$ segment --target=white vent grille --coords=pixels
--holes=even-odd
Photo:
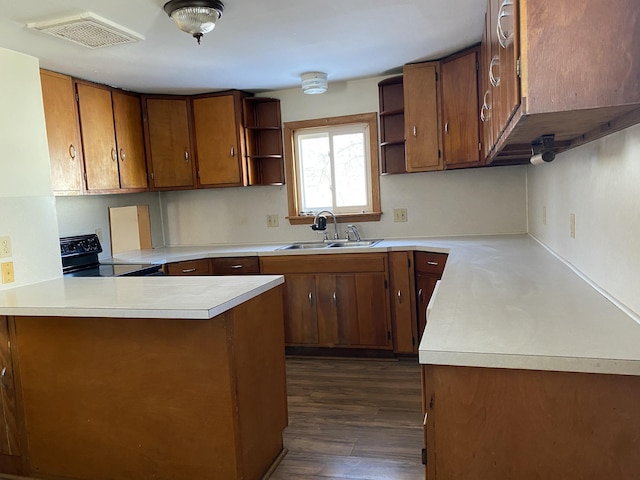
[[[144,40],[144,36],[130,30],[90,12],[87,12],[76,16],[53,20],[27,24],[27,27],[33,29],[64,39],[89,48],[98,48],[134,42],[140,40]]]

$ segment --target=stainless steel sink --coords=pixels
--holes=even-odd
[[[322,242],[297,242],[278,248],[278,250],[287,250],[310,249],[337,248],[367,247],[369,247],[374,245],[381,241],[381,239],[376,239],[374,240],[367,240],[353,241],[341,240]]]
[[[278,248],[278,250],[285,250],[306,249],[312,249],[325,248],[330,244],[323,242],[297,242]]]
[[[376,240],[369,240],[351,241],[337,242],[333,242],[328,245],[328,248],[341,248],[364,247],[370,247],[376,244],[382,240],[377,238]]]

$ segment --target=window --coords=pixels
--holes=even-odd
[[[289,219],[292,224],[311,223],[314,215],[321,210],[330,209],[343,221],[367,221],[380,220],[380,210],[377,145],[377,125],[375,113],[285,123],[285,132],[287,171],[287,181],[289,200]]]

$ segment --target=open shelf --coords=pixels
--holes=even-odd
[[[379,94],[380,126],[381,174],[406,173],[405,154],[404,98],[403,91],[403,79],[401,75],[383,80],[378,84]]]
[[[260,97],[248,97],[243,99],[243,108],[249,181],[249,185],[277,185],[284,184],[284,171],[283,150],[282,129],[280,113],[280,103],[279,99]]]

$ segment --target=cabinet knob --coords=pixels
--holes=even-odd
[[[112,161],[116,162],[118,157],[117,150],[114,148],[112,148],[111,151],[111,155]]]
[[[418,295],[419,303],[422,304],[423,302],[423,290],[421,287],[418,291]]]
[[[73,144],[72,143],[69,147],[69,155],[71,159],[75,159],[77,154],[76,150]]]
[[[120,152],[120,158],[121,162],[124,162],[126,158],[126,156],[124,151],[121,147]]]
[[[313,303],[313,296],[312,292],[309,292],[308,296],[309,304],[312,305]]]
[[[444,128],[445,133],[448,134],[449,132],[449,128],[448,124],[449,126],[448,122],[446,122]]]
[[[335,291],[334,290],[332,297],[334,304],[337,304],[337,296]]]
[[[235,156],[235,149],[232,145],[230,152],[230,156],[233,157]]]
[[[184,156],[185,162],[189,162],[189,153],[186,149],[184,152]]]
[[[239,264],[237,265],[233,265],[229,268],[235,269],[239,269],[243,268],[243,265]]]
[[[188,269],[184,269],[183,268],[182,273],[192,273],[196,271],[196,268],[190,268]]]
[[[427,264],[431,266],[438,266],[439,264],[438,262],[430,261],[428,261]]]
[[[417,137],[417,128],[415,124],[413,127],[413,137]]]
[[[5,381],[5,380],[7,369],[6,367],[3,367],[0,373],[0,380],[1,388],[4,389],[7,387]]]
[[[402,297],[401,290],[398,290],[397,293],[398,303],[402,304]]]

